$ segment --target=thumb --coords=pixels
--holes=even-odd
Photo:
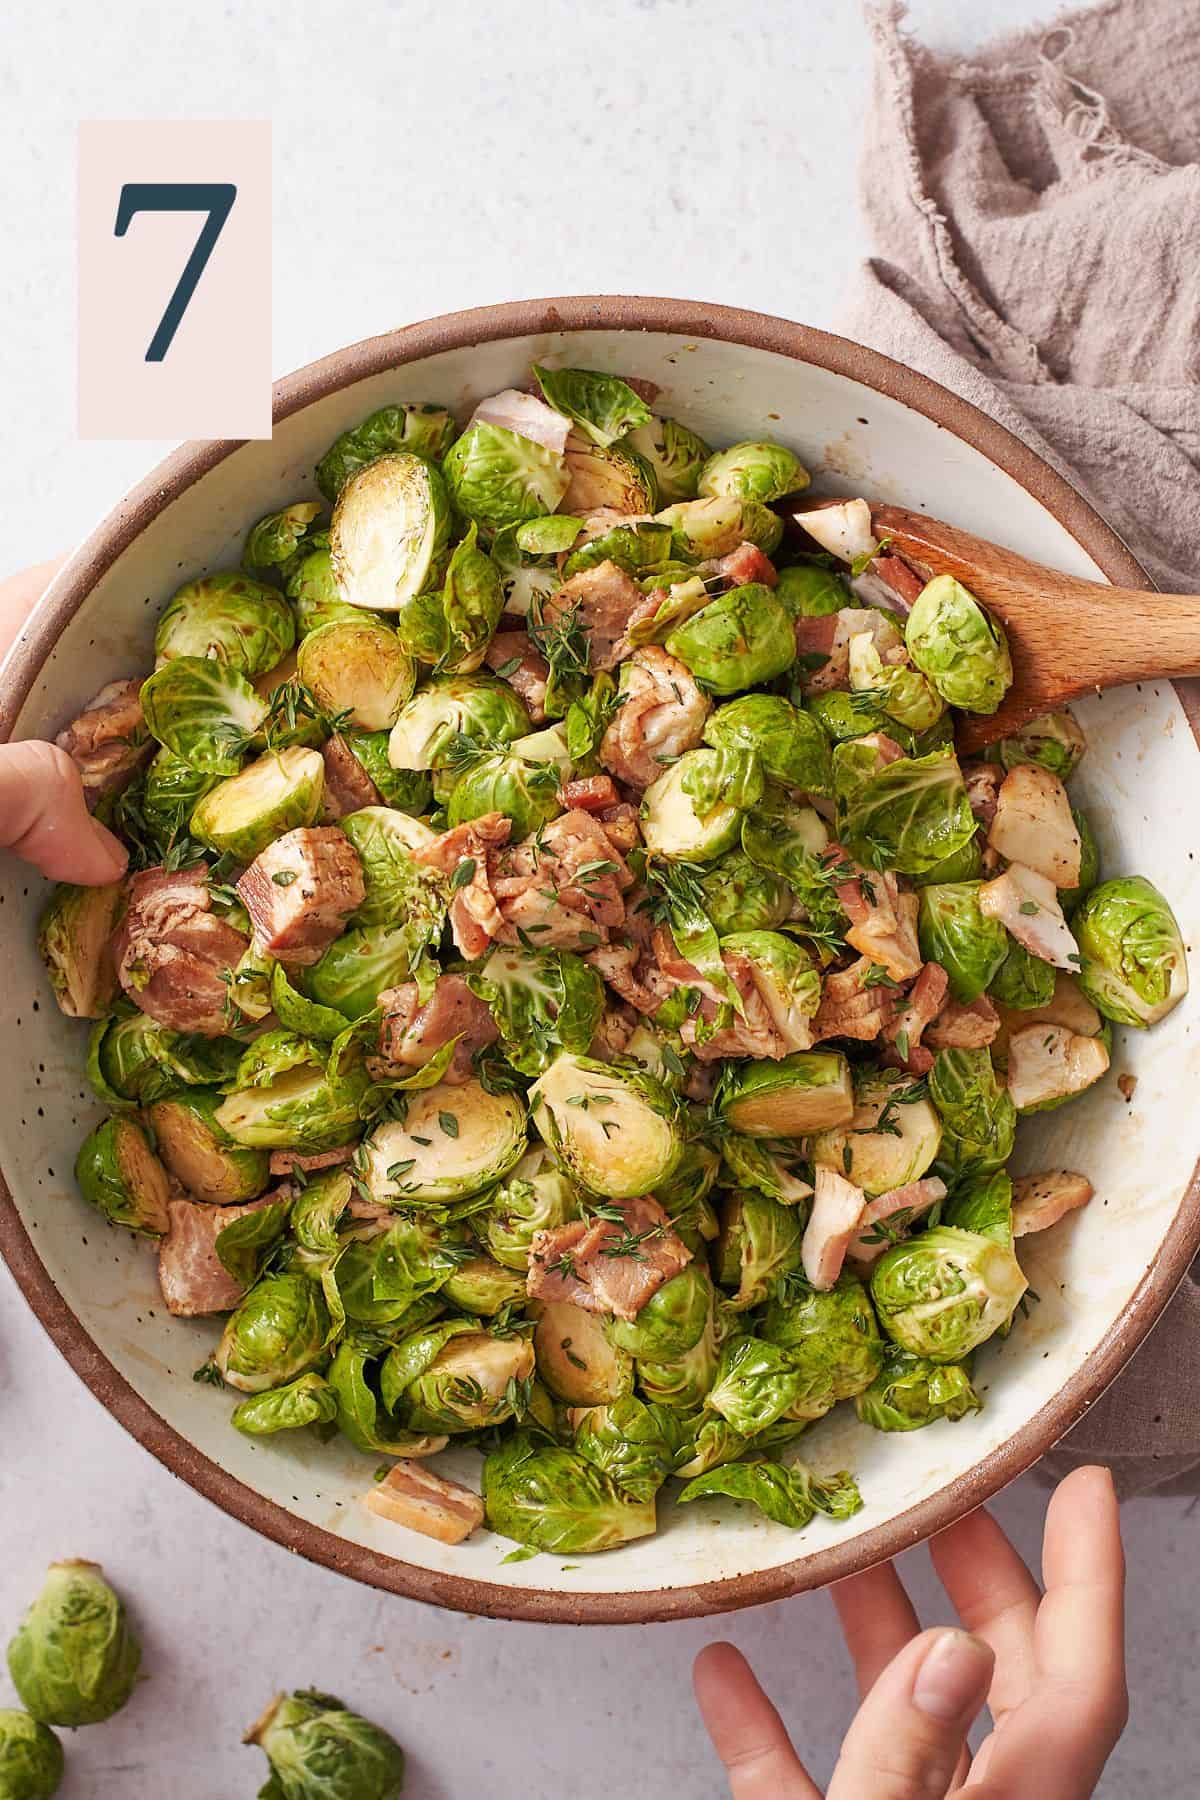
[[[987,1697],[993,1666],[993,1652],[983,1641],[955,1628],[928,1630],[908,1643],[880,1673],[847,1733],[829,1791],[829,1800],[922,1800],[941,1800],[954,1778],[970,1726]]]
[[[99,885],[119,879],[127,865],[127,852],[118,840],[88,813],[80,775],[68,753],[48,742],[28,741],[0,746],[0,844],[53,879],[84,885]]]

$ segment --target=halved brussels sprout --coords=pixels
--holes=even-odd
[[[829,616],[850,605],[851,597],[844,582],[836,571],[810,563],[800,563],[779,570],[776,595],[793,618]]]
[[[686,751],[646,789],[642,803],[642,835],[647,851],[667,858],[706,862],[732,849],[738,840],[746,807],[755,804],[762,791],[759,773],[757,795],[753,785],[758,763],[743,756],[734,767],[728,753],[704,747]]]
[[[548,1153],[540,1146],[519,1162],[510,1177],[497,1191],[483,1227],[488,1249],[500,1264],[513,1271],[527,1271],[532,1238],[537,1231],[552,1229],[582,1217],[582,1207],[575,1189],[559,1169],[548,1161]]]
[[[715,1291],[703,1334],[691,1348],[680,1356],[659,1363],[645,1358],[636,1364],[637,1385],[648,1402],[683,1412],[693,1412],[703,1404],[715,1381],[720,1360],[721,1343],[728,1327],[724,1308],[719,1319]]]
[[[242,567],[249,572],[262,571],[271,579],[284,582],[314,546],[313,541],[327,543],[327,534],[319,524],[323,509],[321,502],[299,501],[260,518],[248,532],[243,548]]]
[[[693,1261],[659,1288],[632,1321],[614,1319],[607,1328],[610,1341],[636,1358],[658,1362],[674,1361],[694,1348],[705,1333],[713,1300],[712,1282],[702,1261]]]
[[[232,855],[238,862],[249,863],[279,837],[290,830],[315,824],[321,813],[324,791],[324,762],[316,750],[294,747],[267,753],[234,776],[221,782],[203,797],[192,813],[190,828],[193,836],[214,850]]]
[[[213,1359],[226,1384],[250,1395],[278,1387],[307,1371],[326,1349],[330,1320],[320,1285],[301,1272],[287,1271],[265,1275],[249,1292],[228,1319]]]
[[[427,942],[436,939],[446,910],[443,882],[437,872],[414,861],[414,853],[434,841],[435,834],[419,820],[398,809],[374,805],[343,817],[340,826],[359,856],[366,895],[355,917],[358,924],[366,926],[403,923],[411,929],[414,945],[423,934]]]
[[[944,859],[963,849],[975,834],[976,824],[957,759],[951,750],[938,750],[920,757],[895,760],[869,774],[839,799],[839,836],[853,857],[867,866],[912,875],[928,872]]]
[[[288,654],[295,640],[295,623],[290,607],[276,590],[239,571],[211,574],[188,583],[178,590],[161,615],[155,633],[155,652],[158,666],[179,658],[218,660],[250,678],[272,668]]]
[[[997,710],[1014,677],[1004,629],[962,584],[950,575],[940,575],[925,585],[909,613],[904,636],[911,659],[952,707],[987,715]]]
[[[67,1017],[96,1019],[105,1015],[118,989],[109,944],[122,902],[123,884],[119,881],[95,887],[57,886],[41,916],[38,929],[38,946],[58,1007]]]
[[[923,731],[936,724],[946,710],[946,703],[926,676],[906,664],[884,664],[872,632],[868,630],[852,634],[849,641],[849,674],[851,691],[878,694],[882,709],[888,716],[915,731]]]
[[[518,947],[496,946],[476,974],[468,977],[470,986],[488,1006],[497,1025],[506,1058],[521,1072],[532,1077],[541,1073],[559,1049],[584,1054],[589,1049],[605,1007],[605,986],[598,973],[572,952],[539,952]]]
[[[374,1011],[384,990],[404,983],[416,973],[441,915],[433,900],[436,890],[430,889],[425,905],[406,916],[403,923],[355,926],[333,941],[315,964],[306,971],[307,995],[320,1005],[340,1011],[348,1021],[358,1021]],[[421,890],[413,888],[414,899]]]
[[[241,765],[250,742],[266,720],[269,707],[239,671],[215,659],[181,656],[157,669],[142,686],[140,696],[146,724],[152,736],[195,770],[218,775],[233,775]]]
[[[339,492],[330,529],[330,547],[333,572],[342,598],[351,604],[377,612],[394,613],[415,595],[439,586],[447,566],[453,515],[446,484],[437,466],[420,456],[402,451],[378,457],[349,478]]]
[[[334,572],[331,553],[328,548],[313,549],[298,561],[289,573],[286,584],[295,617],[297,638],[301,639],[325,625],[335,622],[354,621],[362,616],[362,610],[342,599]]]
[[[489,1094],[477,1080],[457,1085],[442,1084],[410,1093],[405,1120],[389,1120],[377,1125],[364,1141],[359,1159],[363,1178],[374,1199],[383,1204],[443,1203],[472,1195],[507,1175],[526,1149],[525,1110],[517,1094]]]
[[[370,1084],[365,1071],[356,1065],[338,1074],[329,1074],[318,1062],[299,1061],[258,1085],[245,1084],[242,1068],[238,1073],[244,1084],[231,1091],[214,1115],[218,1124],[238,1143],[254,1147],[297,1149],[312,1152],[338,1147],[354,1136],[361,1123],[361,1112]]]
[[[739,1313],[762,1304],[778,1278],[800,1268],[804,1216],[794,1208],[760,1192],[741,1191],[726,1194],[722,1199],[720,1234],[717,1241],[714,1265],[721,1286],[735,1290],[730,1304]]]
[[[786,1050],[808,1050],[812,1041],[811,1021],[820,1004],[821,982],[807,950],[790,936],[770,931],[752,931],[729,934],[721,939],[720,949],[743,960],[749,967],[755,987]]]
[[[161,1236],[168,1230],[169,1177],[139,1124],[125,1116],[108,1118],[85,1139],[75,1162],[75,1175],[81,1193],[109,1222],[144,1235]]]
[[[943,1130],[936,1109],[924,1095],[924,1089],[899,1071],[863,1071],[856,1082],[854,1114],[844,1127],[819,1133],[812,1140],[811,1153],[814,1163],[842,1172],[870,1197],[910,1184],[925,1174],[938,1155]]]
[[[708,690],[726,696],[767,682],[788,671],[796,660],[796,639],[790,615],[768,586],[752,582],[721,595],[670,633],[665,646]]]
[[[196,805],[222,779],[218,774],[194,769],[166,747],[160,748],[147,769],[141,800],[142,811],[147,825],[162,846],[166,847],[182,834]]]
[[[718,1099],[724,1119],[737,1131],[753,1138],[794,1138],[850,1123],[855,1104],[849,1063],[839,1052],[807,1051],[791,1055],[776,1063],[759,1063],[732,1069]]]
[[[912,1431],[942,1419],[955,1421],[982,1408],[982,1402],[972,1385],[968,1367],[960,1363],[936,1364],[894,1346],[873,1383],[855,1399],[859,1421],[883,1432]]]
[[[504,1423],[526,1409],[521,1391],[535,1373],[533,1346],[522,1336],[494,1337],[474,1321],[433,1324],[413,1340],[405,1340],[388,1355],[381,1374],[381,1393],[390,1411],[414,1430],[451,1435],[487,1429]]]
[[[677,1102],[661,1084],[643,1072],[616,1068],[589,1058],[563,1053],[554,1059],[529,1092],[531,1118],[539,1134],[573,1176],[592,1192],[619,1199],[649,1194],[668,1180],[682,1155],[683,1144],[677,1121]]]
[[[484,1317],[493,1317],[508,1305],[523,1306],[526,1292],[525,1276],[482,1254],[467,1260],[458,1265],[443,1285],[441,1291],[446,1301],[463,1312]]]
[[[1011,735],[993,745],[987,754],[1008,770],[1027,762],[1038,763],[1065,782],[1075,770],[1086,749],[1086,738],[1074,717],[1067,709],[1045,715],[1028,722]]]
[[[440,1290],[457,1265],[464,1246],[449,1241],[432,1225],[408,1216],[398,1217],[392,1225],[355,1234],[339,1253],[333,1272],[338,1296],[347,1317],[359,1325],[391,1328],[389,1336],[422,1328],[444,1308]],[[344,1401],[346,1383],[340,1382]]]
[[[38,1723],[76,1728],[106,1721],[125,1705],[137,1684],[142,1652],[120,1598],[104,1578],[100,1565],[78,1559],[51,1563],[41,1592],[27,1612],[8,1648],[8,1667],[22,1704]],[[16,1800],[23,1800],[20,1790],[12,1789]]]
[[[752,500],[767,503],[806,488],[811,480],[809,473],[792,451],[772,440],[747,440],[713,453],[701,469],[697,490],[700,495]]]
[[[696,498],[701,468],[711,453],[708,445],[696,434],[675,420],[653,415],[628,433],[627,442],[650,466],[654,474],[660,503],[667,505]]]
[[[981,882],[973,881],[927,885],[921,889],[919,921],[920,952],[924,960],[941,964],[948,976],[951,994],[960,1004],[970,1005],[987,990],[1008,956],[1013,942],[999,920],[986,918],[980,910],[978,896]]]
[[[98,1097],[107,1105],[118,1106],[123,1102],[146,1104],[183,1086],[210,1086],[231,1079],[237,1068],[242,1048],[233,1038],[213,1039],[172,1032],[142,1013],[128,1009],[97,1022],[90,1035],[87,1063],[87,1077]]]
[[[717,558],[733,552],[744,542],[752,542],[769,557],[778,546],[783,532],[782,518],[760,502],[726,497],[705,497],[673,504],[655,516],[672,527],[676,547],[684,560]]]
[[[941,1158],[953,1167],[982,1175],[1003,1167],[1012,1152],[1016,1121],[1013,1099],[997,1080],[987,1048],[973,1050],[948,1048],[938,1052],[928,1078],[930,1095],[942,1122]]]
[[[441,670],[468,672],[479,667],[505,608],[501,571],[477,541],[477,528],[472,522],[466,535],[451,553],[440,598],[442,628],[436,657],[423,656],[417,643],[412,644],[413,652],[424,660],[435,661]],[[396,629],[404,636],[402,624],[399,620]]]
[[[644,514],[653,512],[658,502],[656,482],[651,465],[624,441],[605,446],[591,441],[579,430],[573,430],[567,440],[563,461],[568,480],[562,499],[566,511],[586,516],[608,507],[622,514]]]
[[[573,1450],[527,1438],[519,1432],[484,1460],[482,1482],[486,1522],[491,1530],[538,1550],[574,1555],[609,1549],[656,1532],[654,1497],[637,1501],[605,1473]]]
[[[772,928],[781,924],[790,914],[793,896],[782,875],[760,866],[741,849],[734,848],[714,863],[707,864],[700,878],[704,910],[719,936],[727,933]]]
[[[461,435],[444,458],[443,470],[458,511],[482,530],[494,534],[504,528],[557,510],[568,489],[569,477],[563,457],[550,448],[499,425],[477,420]]]
[[[316,1372],[308,1372],[281,1386],[252,1395],[238,1404],[231,1416],[232,1425],[245,1436],[266,1436],[280,1431],[332,1423],[336,1416],[336,1400],[326,1380]]]
[[[214,1117],[223,1099],[215,1090],[195,1089],[155,1101],[146,1112],[161,1159],[171,1173],[197,1200],[223,1205],[253,1200],[263,1193],[269,1184],[269,1152],[236,1144]]]
[[[570,554],[562,566],[562,575],[568,579],[580,571],[606,561],[612,562],[634,577],[664,565],[670,553],[672,533],[669,526],[654,520],[635,519],[626,524],[619,524],[591,539]]]
[[[721,706],[709,717],[704,729],[704,740],[709,746],[744,749],[756,754],[768,779],[784,787],[822,796],[833,794],[832,763],[828,739],[810,714],[796,708],[781,695],[749,694]]]
[[[533,1343],[538,1372],[547,1389],[558,1399],[571,1406],[586,1406],[611,1403],[632,1392],[634,1381],[634,1360],[612,1342],[604,1321],[589,1311],[563,1302],[543,1302],[532,1303],[530,1313],[536,1320]]]
[[[818,1418],[839,1401],[860,1394],[875,1378],[883,1362],[884,1346],[867,1291],[856,1277],[843,1273],[832,1290],[804,1292],[788,1285],[770,1300],[761,1327],[762,1338],[786,1351],[793,1369],[804,1378],[791,1407],[789,1416]]]
[[[582,369],[553,369],[534,363],[531,367],[548,404],[569,419],[593,443],[606,447],[625,437],[629,432],[650,422],[652,416],[645,402],[631,386],[618,376]]]
[[[51,1800],[58,1791],[65,1771],[65,1761],[61,1743],[52,1731],[25,1711],[0,1707],[0,1782],[8,1800]]]
[[[336,500],[349,479],[366,465],[391,452],[409,452],[432,461],[440,461],[458,434],[452,413],[436,403],[402,403],[383,407],[337,437],[315,468],[317,486],[329,501]]]
[[[532,835],[538,828],[563,811],[559,790],[559,772],[553,764],[526,761],[514,751],[471,758],[452,788],[447,804],[447,823],[451,828],[492,812],[501,812],[511,820],[513,841]]]
[[[878,1318],[888,1335],[913,1355],[940,1364],[957,1363],[1010,1320],[1028,1284],[1011,1250],[984,1235],[939,1225],[885,1251],[874,1266],[869,1286]]]
[[[398,769],[439,771],[451,764],[463,738],[479,744],[507,744],[529,732],[531,723],[527,710],[513,690],[501,679],[480,675],[438,678],[423,688],[402,709],[392,729],[388,753],[392,766]]]
[[[1073,928],[1081,953],[1079,988],[1107,1019],[1141,1028],[1157,1023],[1179,1003],[1188,991],[1188,969],[1182,936],[1170,905],[1157,888],[1142,876],[1114,878],[1092,889],[1073,916]]]
[[[328,716],[368,731],[391,729],[415,689],[416,667],[394,630],[375,618],[361,616],[356,620],[332,622],[305,636],[297,653],[299,677]]]

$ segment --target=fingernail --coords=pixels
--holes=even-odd
[[[947,1630],[933,1642],[918,1669],[912,1691],[913,1704],[919,1710],[936,1719],[948,1721],[961,1717],[973,1703],[980,1704],[991,1672],[993,1658],[989,1647],[976,1637],[958,1630]]]
[[[128,851],[118,838],[99,822],[92,819],[91,829],[98,848],[102,849],[112,864],[114,878],[123,872],[128,862]]]

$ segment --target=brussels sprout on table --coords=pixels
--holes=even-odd
[[[404,1785],[405,1759],[403,1750],[387,1732],[346,1708],[339,1699],[310,1690],[301,1690],[289,1695],[280,1694],[242,1740],[264,1750],[272,1775],[259,1795],[270,1800],[398,1800]]]
[[[64,1754],[59,1740],[49,1728],[24,1712],[0,1708],[0,1800],[52,1800],[59,1788],[65,1769]]]
[[[127,1703],[137,1683],[142,1651],[122,1603],[95,1562],[71,1560],[51,1564],[42,1589],[9,1644],[7,1654],[9,1673],[22,1703],[32,1717],[44,1726],[77,1727],[107,1721]]]

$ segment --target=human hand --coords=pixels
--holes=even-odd
[[[1086,1800],[1127,1722],[1123,1630],[1124,1565],[1115,1492],[1107,1469],[1077,1469],[1062,1482],[1049,1503],[1043,1538],[1044,1595],[996,1522],[982,1509],[948,1529],[930,1543],[934,1566],[966,1629],[921,1630],[913,1608],[890,1563],[839,1583],[831,1592],[855,1666],[862,1703],[847,1732],[827,1800],[943,1800],[948,1793],[972,1800]],[[791,1745],[781,1720],[742,1655],[730,1644],[713,1644],[697,1656],[693,1677],[702,1717],[728,1775],[734,1800],[821,1800]],[[967,1731],[986,1700],[994,1727],[972,1760],[966,1745]]]
[[[116,880],[124,871],[128,855],[119,841],[88,813],[80,775],[70,757],[54,744],[36,741],[0,745],[0,848],[9,849],[52,879],[94,886]],[[50,561],[0,584],[0,658],[7,652],[59,563]]]

